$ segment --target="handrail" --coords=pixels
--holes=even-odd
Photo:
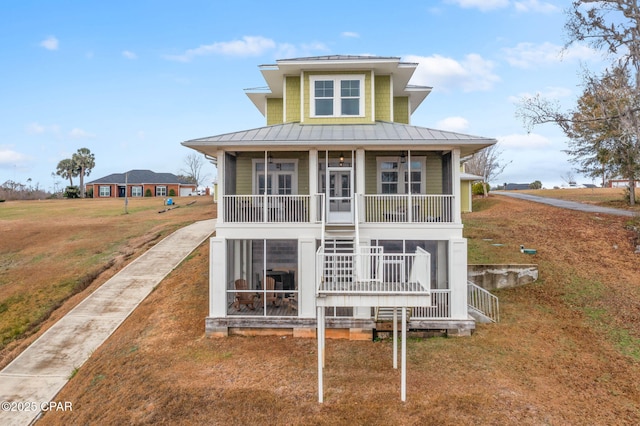
[[[492,322],[499,322],[499,302],[498,297],[492,294],[488,291],[468,280],[468,306],[472,309],[486,317]]]

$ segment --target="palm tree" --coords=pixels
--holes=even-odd
[[[85,195],[84,176],[89,176],[90,173],[93,167],[95,167],[95,157],[88,148],[81,148],[76,151],[78,152],[73,154],[72,159],[74,164],[77,169],[80,182],[80,197],[84,199]]]
[[[70,186],[73,186],[72,178],[78,176],[78,170],[73,160],[71,159],[63,159],[58,163],[57,168],[56,174],[60,176],[64,179],[69,179]]]

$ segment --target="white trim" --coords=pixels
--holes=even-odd
[[[283,117],[282,122],[285,123],[287,122],[287,112],[286,103],[287,97],[286,99],[287,89],[287,76],[283,76],[283,86],[284,90],[283,91],[283,95],[282,100],[283,98],[282,117]]]
[[[371,81],[370,85],[371,87],[369,88],[371,95],[371,121],[375,123],[376,116],[375,101],[375,71],[371,69],[370,74],[370,81]]]
[[[269,170],[268,163],[266,168],[267,172],[267,176],[272,176],[272,191],[277,191],[272,195],[277,195],[278,184],[277,180],[277,176],[282,175],[292,175],[291,186],[291,195],[298,195],[298,174],[299,170],[298,163],[299,159],[287,158],[272,158],[272,164],[283,163],[294,163],[294,171]],[[252,195],[264,195],[257,193],[259,187],[257,179],[259,175],[264,175],[264,170],[259,173],[256,170],[256,164],[260,163],[264,164],[266,162],[262,159],[253,158],[252,161],[252,171],[251,176],[252,182]],[[265,178],[265,186],[267,184]]]
[[[365,102],[364,102],[366,90],[365,83],[365,74],[346,74],[344,75],[311,75],[309,81],[309,92],[310,118],[324,118],[347,117],[365,117]],[[359,106],[358,110],[359,114],[351,115],[342,114],[341,108],[340,83],[346,80],[355,80],[359,81],[360,91],[359,98]],[[315,81],[332,81],[334,84],[332,101],[333,99],[333,115],[316,115],[315,110]]]
[[[426,168],[427,156],[416,156],[412,157],[409,152],[406,162],[404,166],[400,162],[399,156],[382,156],[376,157],[376,177],[377,193],[382,195],[381,164],[383,162],[398,162],[398,179],[397,183],[398,187],[396,194],[405,194],[405,184],[409,185],[411,183],[411,174],[408,175],[409,181],[405,182],[404,177],[404,173],[409,171],[409,165],[411,161],[416,162],[416,161],[421,163],[420,169],[421,175],[420,186],[421,184],[421,194],[426,194]],[[412,171],[416,171],[414,168]]]
[[[300,122],[304,124],[304,117],[305,119],[304,110],[304,71],[301,71],[300,76]]]
[[[390,114],[391,122],[395,122],[394,111],[395,107],[394,100],[394,89],[393,85],[394,79],[393,73],[391,76],[390,74],[390,97],[389,101],[390,109]]]

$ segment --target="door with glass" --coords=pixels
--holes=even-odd
[[[326,195],[327,199],[327,223],[336,224],[352,224],[354,218],[353,209],[354,205],[353,194],[353,169],[350,167],[328,167],[326,177],[327,181],[326,185],[327,191]]]

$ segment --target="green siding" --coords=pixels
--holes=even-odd
[[[391,79],[389,75],[375,76],[375,119],[381,121],[392,122],[391,109]]]
[[[283,98],[267,98],[267,107],[266,111],[267,119],[267,125],[283,124]]]
[[[371,113],[372,99],[372,72],[367,70],[360,71],[312,72],[304,73],[304,80],[303,88],[304,98],[304,122],[308,124],[360,124],[373,122]],[[365,100],[364,105],[365,113],[363,117],[339,117],[317,118],[310,118],[310,76],[317,75],[351,75],[365,75],[364,90]]]
[[[461,212],[463,213],[472,212],[471,205],[471,201],[470,197],[472,181],[464,180],[466,181],[461,181]]]
[[[411,155],[417,157],[426,157],[426,194],[442,194],[442,159],[440,153],[411,151]],[[365,154],[365,194],[377,194],[378,190],[377,161],[377,157],[388,157],[399,156],[399,151],[367,151]]]
[[[394,97],[394,106],[393,104],[394,112],[394,122],[406,124],[409,124],[409,102],[408,97]]]
[[[300,104],[301,100],[300,83],[300,77],[294,76],[287,76],[286,79],[285,95],[286,101],[286,122],[300,122]]]
[[[253,175],[252,171],[253,165],[253,159],[264,160],[264,152],[241,152],[237,154],[236,190],[236,194],[226,194],[229,195],[251,195],[253,187]],[[273,158],[284,159],[298,159],[298,195],[309,194],[309,156],[307,152],[272,152]]]

